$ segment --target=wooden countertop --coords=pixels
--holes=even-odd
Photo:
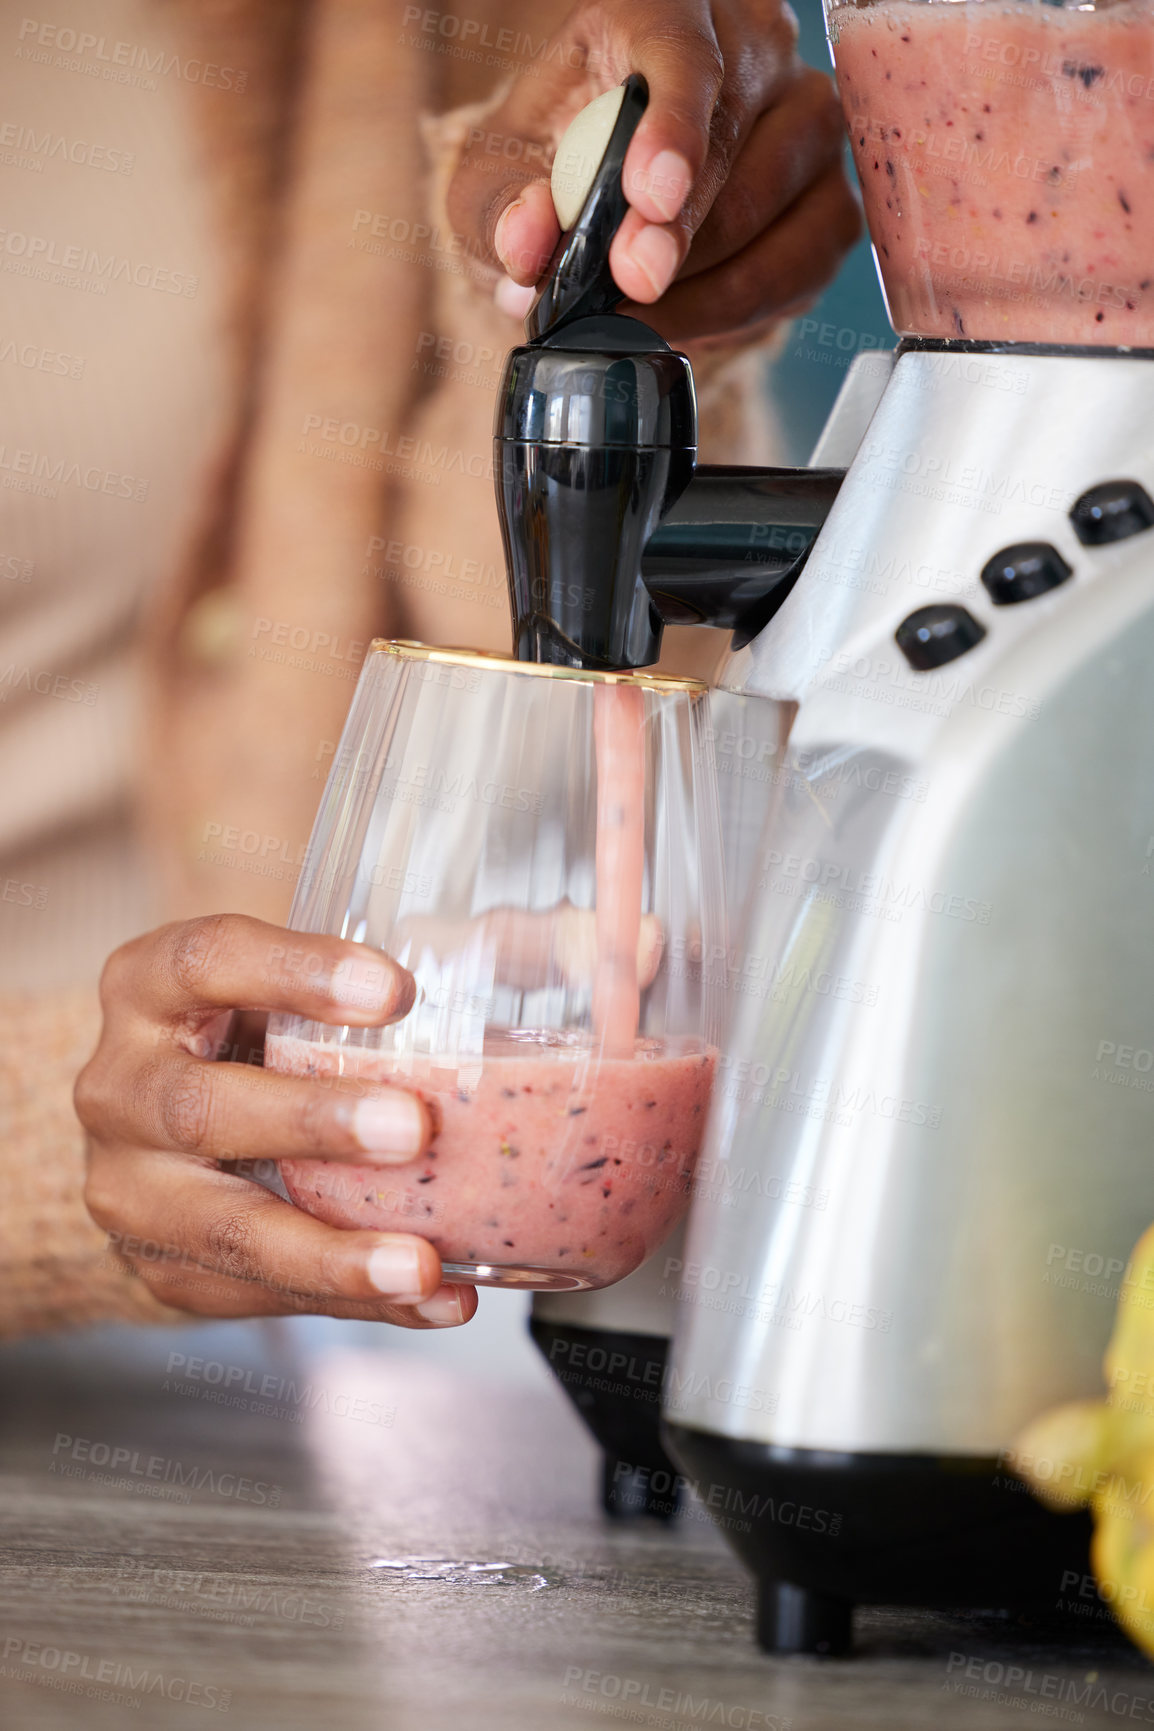
[[[752,1584],[699,1506],[672,1526],[606,1524],[594,1505],[597,1453],[556,1386],[507,1384],[421,1361],[420,1354],[336,1347],[301,1358],[287,1337],[215,1330],[207,1355],[199,1336],[139,1336],[126,1354],[102,1341],[61,1353],[31,1344],[0,1350],[0,1726],[17,1731],[234,1725],[264,1731],[575,1731],[617,1723],[671,1731],[714,1724],[746,1731],[924,1731],[932,1725],[978,1731],[1048,1721],[1094,1725],[1154,1722],[1154,1670],[1098,1615],[1073,1637],[1033,1635],[991,1619],[884,1610],[859,1613],[859,1649],[852,1660],[768,1659],[752,1643]],[[1089,1678],[1098,1704],[1068,1705]]]

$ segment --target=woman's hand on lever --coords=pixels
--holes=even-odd
[[[590,100],[639,71],[649,82],[649,103],[625,158],[624,181],[630,208],[610,250],[611,269],[632,310],[673,341],[748,335],[811,304],[862,232],[859,206],[845,176],[841,111],[831,81],[798,59],[796,19],[784,0],[582,0],[531,68],[515,80],[501,106],[473,130],[447,197],[454,230],[507,273],[496,289],[500,303],[522,317],[560,234],[547,178],[552,155],[569,122]]]
[[[456,1324],[474,1315],[477,1293],[470,1287],[442,1285],[440,1260],[432,1244],[417,1236],[333,1228],[219,1164],[289,1157],[388,1165],[415,1159],[428,1145],[435,1130],[423,1101],[400,1089],[338,1079],[292,1077],[263,1069],[242,1049],[224,1062],[234,1011],[289,1011],[322,1023],[376,1028],[404,1016],[413,1001],[413,976],[380,952],[327,936],[293,933],[244,916],[222,915],[167,926],[125,945],[110,957],[101,983],[104,1025],[97,1052],[77,1080],[76,1107],[90,1139],[86,1201],[93,1218],[157,1299],[174,1308],[212,1317],[244,1317],[308,1312],[387,1321],[415,1328]]]

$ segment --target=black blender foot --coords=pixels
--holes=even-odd
[[[852,1646],[852,1604],[848,1601],[779,1581],[762,1578],[758,1584],[757,1637],[762,1650],[770,1653],[814,1654],[829,1657],[844,1655]]]
[[[602,1464],[602,1506],[606,1514],[618,1520],[647,1516],[665,1521],[671,1520],[679,1511],[680,1492],[675,1469],[655,1470],[620,1461],[615,1455],[605,1451]]]

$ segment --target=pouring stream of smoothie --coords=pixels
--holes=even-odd
[[[596,963],[593,992],[594,1037],[604,1058],[631,1058],[634,1053],[640,1014],[638,957],[644,872],[644,814],[645,772],[643,691],[635,685],[598,683],[594,692],[594,730],[597,770],[596,887]]]

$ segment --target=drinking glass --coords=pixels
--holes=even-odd
[[[476,652],[381,641],[371,645],[327,782],[289,918],[294,930],[333,933],[386,951],[415,975],[416,1003],[388,1028],[336,1028],[282,1014],[271,1019],[266,1062],[291,1073],[408,1087],[429,1101],[438,1130],[426,1156],[387,1168],[309,1161],[281,1165],[293,1201],[333,1224],[420,1233],[439,1249],[447,1279],[544,1290],[604,1286],[631,1272],[670,1232],[686,1206],[715,1066],[725,938],[720,828],[705,686],[649,674],[608,674],[518,662]]]

